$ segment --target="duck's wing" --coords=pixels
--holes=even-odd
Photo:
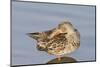
[[[68,42],[66,37],[64,35],[66,34],[62,33],[60,34],[55,36],[49,41],[47,46],[48,48],[48,50],[52,51],[53,49],[54,53],[56,51],[64,50],[64,49]]]
[[[49,39],[51,39],[57,35],[59,35],[61,32],[62,31],[57,28],[53,28],[55,29],[49,30]]]

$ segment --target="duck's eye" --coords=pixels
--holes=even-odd
[[[74,29],[74,31],[77,31],[77,29]]]

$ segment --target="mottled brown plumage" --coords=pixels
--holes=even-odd
[[[77,29],[75,28],[74,27],[69,21],[64,21],[66,22],[61,22],[57,27],[51,30],[46,31],[42,32],[30,33],[28,33],[28,35],[37,41],[37,49],[43,51],[44,51],[50,54],[57,55],[62,55],[70,53],[74,51],[78,48],[79,48],[80,44],[80,35]]]

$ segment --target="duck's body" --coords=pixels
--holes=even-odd
[[[29,37],[30,36],[36,40],[37,40],[37,46],[38,50],[45,51],[50,54],[56,55],[59,56],[57,55],[62,55],[70,53],[74,51],[78,48],[79,48],[80,44],[80,35],[78,31],[73,26],[70,22],[63,22],[61,23],[55,28],[51,30],[43,32],[31,33],[29,33]]]

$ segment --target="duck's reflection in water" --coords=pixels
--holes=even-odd
[[[53,59],[47,62],[46,64],[52,64],[65,63],[72,63],[77,62],[76,59],[75,59],[71,57],[61,57],[61,60],[59,62],[58,58]]]

